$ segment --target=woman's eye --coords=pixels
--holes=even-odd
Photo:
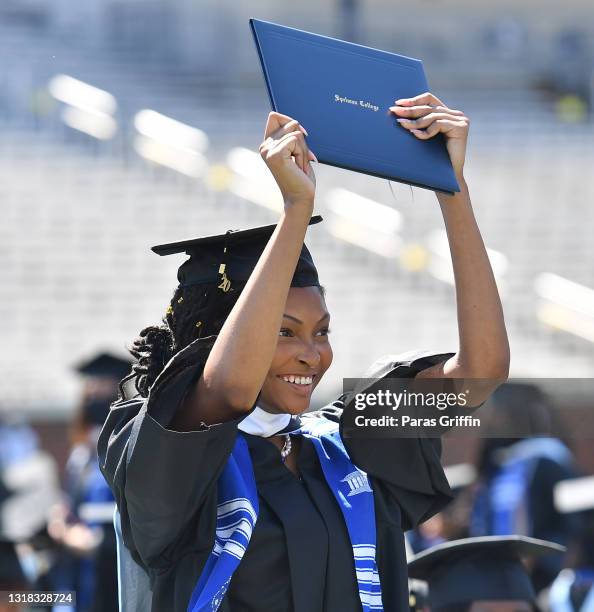
[[[286,337],[293,337],[294,335],[293,331],[289,329],[285,328],[281,328],[279,332],[279,336]],[[316,333],[316,336],[326,336],[331,332],[330,328],[323,328]]]

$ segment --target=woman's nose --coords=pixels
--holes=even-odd
[[[311,368],[315,368],[319,364],[321,357],[320,353],[314,344],[303,343],[302,348],[297,357],[300,362],[307,365]]]

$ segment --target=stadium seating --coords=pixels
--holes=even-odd
[[[228,152],[239,145],[257,151],[268,106],[261,84],[226,84],[148,69],[137,55],[124,49],[120,54],[70,45],[48,32],[0,23],[0,54],[11,57],[11,69],[0,77],[0,184],[2,220],[0,224],[0,334],[4,349],[0,354],[0,407],[66,414],[71,410],[76,384],[68,366],[97,347],[123,349],[143,326],[159,321],[173,289],[178,262],[158,258],[148,250],[153,243],[275,221],[275,213],[231,193],[146,162],[133,151],[133,116],[148,107],[203,130],[211,139],[207,155],[210,165],[225,165]],[[592,287],[594,275],[593,208],[594,188],[589,180],[594,162],[593,125],[560,123],[550,100],[532,90],[449,89],[444,86],[439,92],[446,103],[463,109],[473,119],[467,173],[480,226],[487,245],[507,258],[508,268],[500,280],[512,347],[512,373],[529,376],[585,376],[591,374],[594,343],[544,326],[536,317],[535,277],[546,271]],[[429,264],[415,268],[334,239],[322,225],[310,230],[308,242],[319,266],[331,310],[335,364],[319,394],[324,398],[340,387],[342,376],[358,376],[378,355],[417,348],[454,349],[457,341],[453,287],[431,275]],[[439,207],[432,193],[328,167],[318,166],[318,211],[325,215],[328,191],[339,186],[399,210],[404,220],[399,236],[405,247],[417,246],[431,257],[431,233],[442,228]],[[65,126],[60,119],[61,106],[47,96],[47,81],[62,72],[110,92],[117,100],[118,131],[112,141],[100,142]]]

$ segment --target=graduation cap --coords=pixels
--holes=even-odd
[[[108,377],[120,380],[129,374],[131,370],[131,361],[106,352],[102,352],[97,354],[86,360],[76,365],[74,369],[82,375],[94,377]]]
[[[112,379],[119,382],[131,373],[132,367],[131,361],[106,352],[101,352],[80,363],[74,368],[79,374],[92,378]],[[100,384],[101,390],[97,391],[96,384],[92,391],[87,390],[81,406],[83,420],[87,423],[97,425],[103,425],[109,412],[111,403],[117,398],[118,386],[113,382],[106,380]]]
[[[233,281],[244,282],[248,280],[277,225],[275,224],[242,230],[230,230],[224,234],[209,236],[153,246],[152,251],[162,256],[185,253],[191,256],[179,268],[177,277],[181,287],[196,285],[217,283],[218,287],[224,291],[228,291]],[[304,244],[290,285],[295,287],[319,286],[318,274],[309,250]],[[317,214],[310,219],[309,225],[318,224],[323,218]]]
[[[429,585],[429,596],[432,611],[436,612],[449,606],[477,601],[525,601],[533,603],[536,597],[529,575],[521,560],[522,557],[536,557],[565,551],[565,547],[555,543],[522,536],[489,536],[456,540],[436,546],[416,555],[408,564],[409,577],[427,581]]]

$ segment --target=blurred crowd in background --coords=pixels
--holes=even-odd
[[[546,557],[530,568],[545,610],[586,610],[594,573],[594,469],[592,385],[582,384],[594,370],[594,187],[589,179],[594,162],[594,12],[588,0],[544,4],[535,0],[479,5],[466,0],[424,0],[413,5],[388,1],[334,0],[295,3],[176,0],[89,0],[84,3],[4,0],[0,7],[0,204],[0,339],[0,589],[77,590],[76,611],[117,609],[112,497],[97,468],[95,441],[118,382],[130,367],[126,349],[141,328],[161,320],[174,288],[171,282],[179,262],[160,260],[149,251],[152,244],[274,222],[283,203],[257,152],[269,106],[247,20],[256,17],[423,59],[432,90],[450,106],[462,108],[473,122],[466,172],[475,209],[501,291],[511,343],[511,376],[531,380],[503,387],[489,405],[500,422],[528,414],[538,435],[532,438],[445,438],[444,459],[456,498],[447,509],[408,536],[411,553],[458,537],[519,533],[566,544],[569,552]],[[457,336],[451,265],[438,207],[432,193],[319,165],[316,208],[326,221],[308,234],[333,319],[334,365],[314,398],[319,406],[340,394],[343,377],[360,375],[379,355],[419,348],[455,351]],[[568,596],[574,608],[553,607]]]

